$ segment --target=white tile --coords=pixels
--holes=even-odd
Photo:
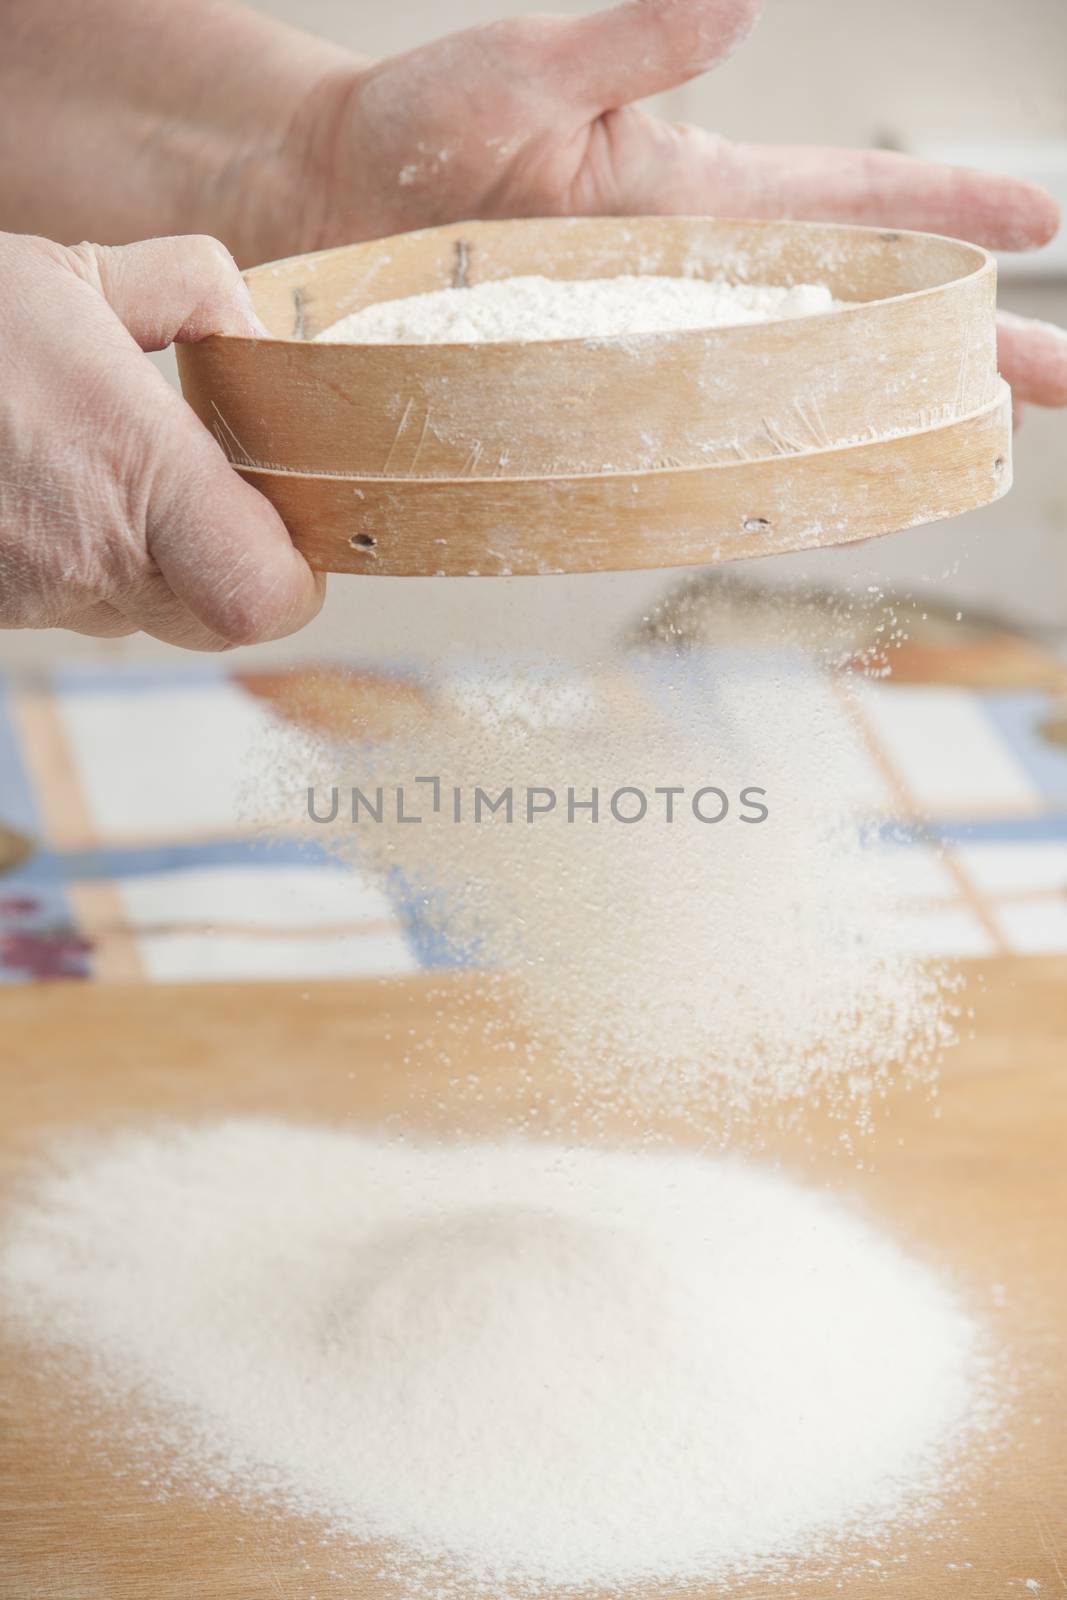
[[[129,692],[71,691],[58,696],[61,717],[92,819],[101,839],[184,837],[211,830],[230,834],[249,824],[257,776],[263,782],[281,755],[283,735],[269,713],[256,701],[228,682],[213,680],[203,686],[189,685]]]
[[[1067,889],[1067,842],[1053,841],[1020,841],[1016,842],[976,843],[958,847],[957,852],[963,866],[974,884],[984,893],[1007,896],[1061,888]]]
[[[858,689],[871,726],[903,782],[922,808],[938,814],[984,814],[996,809],[1025,813],[1034,810],[1040,798],[1029,778],[971,692],[955,688],[920,686],[893,686],[868,683]]]
[[[250,925],[275,929],[345,927],[360,923],[396,923],[396,918],[388,899],[377,884],[357,872],[324,866],[259,865],[193,868],[116,880],[115,884],[132,925],[140,929],[165,924]]]
[[[888,889],[902,898],[938,901],[951,901],[959,898],[958,886],[946,863],[944,853],[936,847],[921,845],[871,845],[871,849],[884,861]]]
[[[859,815],[892,811],[892,793],[869,749],[863,733],[850,709],[851,684],[836,684],[815,667],[785,675],[774,684],[773,715],[791,729],[803,729],[806,747],[817,754],[825,750],[832,774],[835,806]],[[726,713],[732,714],[728,735],[731,747],[744,740],[744,731],[758,701],[750,680],[729,677],[716,686],[715,697]],[[766,735],[762,730],[755,735],[754,745],[759,750]],[[762,683],[761,693],[770,687]]]
[[[1067,897],[1060,899],[1012,905],[1008,904],[998,907],[998,918],[1013,951],[1022,954],[1038,954],[1067,952]]]
[[[142,936],[137,944],[148,978],[162,982],[251,979],[282,979],[397,976],[417,971],[418,963],[400,932],[385,931],[380,933],[299,938],[250,937],[204,934],[166,934]]]
[[[894,912],[894,930],[899,938],[902,949],[915,956],[959,958],[973,956],[987,956],[995,953],[996,948],[993,940],[975,915],[966,906],[900,909]]]

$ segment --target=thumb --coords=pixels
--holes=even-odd
[[[269,333],[254,311],[248,289],[232,256],[221,242],[205,234],[153,239],[117,247],[82,244],[67,250],[68,265],[102,297],[144,351],[159,350],[176,341],[196,340],[212,333],[263,336]]]
[[[312,571],[293,545],[281,519],[265,497],[238,476],[213,438],[176,394],[174,400],[181,413],[165,430],[160,417],[146,501],[145,534],[147,550],[174,597],[211,633],[231,644],[250,644],[283,637],[306,625],[322,607],[325,579]]]
[[[229,643],[250,643],[284,636],[310,620],[321,606],[324,584],[295,549],[274,507],[232,469],[218,444],[163,376],[131,349],[132,364],[123,379],[129,446],[124,456],[130,477],[126,500],[137,508],[147,552],[183,615],[188,612],[211,634]],[[83,245],[67,253],[69,267],[101,296],[142,349],[161,348],[176,339],[196,339],[210,332],[252,334],[256,322],[241,275],[228,252],[213,238],[190,236],[112,248]]]
[[[761,10],[762,0],[627,0],[619,4],[572,22],[566,47],[573,63],[572,75],[578,78],[587,104],[598,114],[679,85],[725,60],[748,36]]]

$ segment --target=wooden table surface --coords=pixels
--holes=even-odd
[[[843,1595],[859,1600],[968,1600],[1067,1593],[1067,959],[1025,958],[989,962],[967,970],[976,1037],[958,1047],[945,1068],[939,1116],[925,1094],[894,1094],[858,1168],[812,1125],[807,1145],[786,1140],[779,1152],[788,1166],[849,1193],[911,1248],[938,1260],[963,1283],[1005,1354],[1017,1385],[1006,1443],[935,1526],[901,1541],[908,1558],[833,1582],[801,1574],[787,1584],[734,1586],[732,1597],[800,1600]],[[512,1054],[485,1039],[485,996],[471,995],[471,979],[455,976],[375,983],[185,986],[35,985],[0,992],[0,1198],[50,1133],[155,1119],[259,1112],[361,1125],[440,1118],[448,1077],[476,1067],[490,1093],[455,1112],[469,1133],[490,1125],[522,1098]],[[352,1551],[324,1538],[320,1529],[218,1500],[206,1504],[175,1491],[166,1498],[122,1457],[120,1418],[98,1411],[87,1396],[49,1375],[10,1338],[0,1342],[0,1598],[10,1600],[360,1600],[383,1591]],[[441,1039],[448,1039],[451,1066],[440,1063]]]

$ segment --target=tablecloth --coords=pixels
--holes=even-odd
[[[0,676],[0,981],[8,983],[64,977],[98,981],[310,978],[402,974],[449,959],[395,892],[301,836],[264,838],[253,821],[241,821],[251,752],[262,742],[270,710],[224,660],[151,670],[125,668],[57,669],[41,677]],[[902,826],[908,939],[921,953],[956,956],[1067,951],[1067,748],[1051,736],[1065,703],[1051,682],[975,688],[969,681],[910,682],[865,681],[857,696],[852,735],[882,802]]]

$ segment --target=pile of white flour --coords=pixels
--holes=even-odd
[[[9,1223],[0,1261],[0,1286],[31,1338],[82,1354],[105,1391],[146,1404],[145,1436],[165,1439],[194,1485],[277,1502],[387,1548],[370,1554],[371,1573],[392,1569],[411,1593],[439,1593],[454,1580],[500,1592],[726,1578],[783,1561],[870,1555],[868,1539],[921,1512],[962,1445],[972,1445],[980,1363],[974,1325],[939,1280],[837,1202],[767,1171],[694,1156],[572,1150],[534,1142],[431,1147],[280,1123],[237,1121],[122,1136],[40,1176]]]
[[[319,342],[385,343],[464,343],[589,338],[706,328],[793,318],[831,311],[836,307],[831,291],[824,285],[733,284],[717,280],[647,275],[623,275],[618,277],[583,280],[559,280],[536,276],[521,276],[375,303],[337,321],[317,336]]]

